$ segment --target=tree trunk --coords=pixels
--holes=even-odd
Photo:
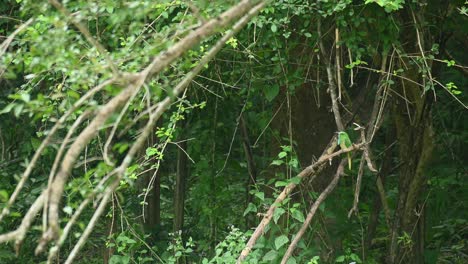
[[[244,119],[241,115],[239,122],[242,138],[244,151],[246,158],[248,170],[248,177],[246,183],[246,208],[253,200],[253,196],[250,192],[252,188],[256,183],[257,179],[257,172],[255,162],[253,156],[252,150],[247,127]],[[246,227],[249,228],[254,219],[250,215],[246,217]]]
[[[423,212],[424,202],[420,199],[426,184],[426,169],[432,153],[434,140],[433,135],[431,109],[434,99],[432,90],[424,90],[431,82],[432,64],[428,63],[423,52],[429,48],[432,43],[425,44],[428,39],[421,28],[424,23],[422,19],[423,8],[416,11],[408,10],[400,14],[402,21],[411,21],[415,23],[401,31],[404,51],[409,54],[418,54],[424,62],[418,65],[406,58],[400,58],[400,68],[405,69],[403,77],[394,89],[397,94],[404,95],[405,99],[394,97],[392,113],[396,128],[396,136],[399,150],[398,159],[402,164],[399,169],[398,198],[391,234],[388,263],[409,263],[420,264],[424,263],[424,236],[418,234],[424,227],[424,221]],[[420,87],[418,83],[422,83],[426,87]]]
[[[174,197],[174,209],[175,213],[174,222],[174,232],[177,232],[183,230],[184,214],[185,189],[186,180],[188,179],[188,160],[186,152],[187,152],[187,141],[183,141],[179,143],[179,146],[177,160],[177,164],[176,181]]]
[[[406,107],[403,100],[396,100],[393,107],[393,111],[399,150],[398,159],[403,163],[399,171],[399,188],[398,201],[392,229],[389,259],[389,263],[424,263],[424,241],[423,236],[418,235],[420,229],[423,224],[423,210],[421,210],[424,202],[419,200],[426,184],[426,179],[425,170],[428,164],[433,148],[433,136],[431,110],[432,97],[428,92],[421,96],[421,90],[413,83],[406,81],[402,81],[401,92],[405,92],[411,104]],[[414,81],[417,71],[413,71],[408,77]]]
[[[145,212],[144,219],[144,226],[145,232],[151,233],[153,238],[155,238],[159,228],[161,224],[160,213],[160,181],[161,167],[155,168],[149,170],[143,175],[144,179],[144,184],[143,188],[150,188],[148,195],[146,198]],[[148,138],[147,143],[147,147],[153,147],[156,143],[156,138],[153,132],[152,135]],[[151,166],[158,162],[154,159],[150,165]],[[149,187],[152,177],[154,177],[153,183]]]

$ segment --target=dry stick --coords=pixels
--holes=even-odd
[[[14,39],[17,34],[19,34],[19,33],[33,22],[33,20],[32,18],[28,20],[16,29],[13,33],[9,35],[5,41],[4,40],[0,46],[0,57],[2,57],[11,43]]]
[[[355,188],[353,205],[351,209],[349,210],[348,214],[348,218],[350,218],[353,212],[357,212],[357,209],[359,201],[359,197],[362,180],[362,178],[364,170],[364,165],[366,161],[368,166],[368,167],[372,172],[376,173],[377,171],[372,163],[372,162],[369,156],[369,145],[365,145],[363,149],[363,153],[361,156],[360,167],[359,165],[358,175]],[[362,127],[358,127],[361,131],[361,142],[366,142],[366,137],[364,131]],[[368,131],[368,135],[370,136],[371,135]]]
[[[123,108],[114,124],[109,136],[105,143],[103,153],[103,158],[107,165],[114,166],[114,164],[110,159],[108,155],[109,147],[114,137],[116,131],[121,121],[128,109],[133,100],[136,96],[137,95],[139,90],[136,90],[128,101]]]
[[[342,159],[337,169],[336,173],[334,177],[330,183],[313,204],[307,216],[305,221],[289,246],[285,254],[282,259],[281,264],[286,264],[288,260],[291,256],[299,241],[302,237],[309,226],[317,210],[321,204],[326,198],[333,190],[336,186],[344,170],[344,166],[348,160]]]
[[[249,137],[246,124],[242,114],[240,117],[240,124],[242,139],[243,143],[244,153],[246,156],[247,163],[249,176],[247,183],[247,196],[249,196],[249,192],[250,184],[256,184],[257,172],[254,157],[253,159],[253,154]]]
[[[387,98],[380,95],[383,93],[385,93],[386,89],[384,89],[385,84],[382,84],[376,94],[374,101],[373,109],[371,115],[368,125],[369,128],[365,136],[361,129],[361,140],[371,142],[376,132],[380,127],[382,118],[381,117],[385,103],[385,100],[379,98]],[[370,155],[370,150],[368,144],[364,149],[361,159],[358,175],[355,188],[353,205],[347,214],[349,219],[353,213],[357,212],[359,200],[360,191],[362,180],[364,165],[364,161],[366,161],[368,167],[372,172],[376,173],[377,171],[371,160]],[[387,52],[383,52],[383,57],[380,71],[382,75],[378,84],[382,83],[383,79],[386,78],[387,84],[390,75],[386,74],[387,60]],[[390,63],[390,69],[392,66],[393,58]],[[378,179],[381,176],[377,175]],[[378,192],[382,191],[380,188]]]
[[[99,202],[102,198],[102,193],[104,189],[104,186],[109,179],[118,172],[114,170],[102,178],[94,189],[81,203],[71,218],[67,223],[59,239],[58,243],[49,250],[48,263],[52,262],[57,254],[60,248],[63,244],[68,236],[71,229],[83,211],[92,199],[98,196],[94,202]],[[36,256],[42,252],[47,241],[43,237],[43,240],[41,240],[36,248],[35,252]]]
[[[247,244],[241,253],[237,261],[238,264],[242,263],[242,262],[248,255],[252,249],[256,242],[258,238],[262,235],[265,228],[270,222],[277,207],[277,205],[281,203],[298,184],[293,183],[289,183],[277,197],[274,203],[270,207],[260,223],[257,227],[247,243]],[[351,147],[334,152],[330,154],[327,154],[327,149],[317,161],[313,164],[307,167],[296,176],[302,180],[302,179],[316,174],[318,168],[323,164],[327,164],[329,160],[333,159],[335,157],[348,152],[358,149],[362,148],[365,144],[361,143],[356,145],[352,145]]]
[[[135,154],[139,151],[144,144],[147,137],[150,135],[154,125],[163,113],[170,105],[172,100],[185,90],[190,83],[204,67],[221,49],[230,38],[246,25],[245,24],[263,8],[266,3],[263,1],[258,4],[248,11],[246,15],[239,20],[215,45],[200,61],[198,65],[190,72],[185,77],[173,90],[173,96],[169,96],[164,99],[156,110],[150,115],[150,119],[143,131],[140,135],[123,160],[117,171],[117,176],[113,184],[110,185],[106,190],[103,198],[98,208],[92,217],[88,225],[79,240],[75,245],[72,251],[68,257],[65,263],[72,263],[72,262],[90,234],[101,214],[102,214],[110,196],[116,189],[127,168],[131,163]]]
[[[321,20],[319,19],[317,23],[317,29],[319,37],[319,45],[322,56],[325,62],[327,75],[329,84],[328,92],[329,91],[332,103],[332,108],[334,115],[334,116],[338,131],[344,131],[344,127],[341,116],[339,111],[339,107],[337,101],[336,90],[336,86],[335,84],[333,71],[332,69],[330,60],[328,58],[325,53],[325,49],[323,43],[321,29]]]
[[[93,38],[91,34],[86,27],[82,24],[61,4],[58,1],[54,0],[49,0],[50,3],[58,10],[60,11],[65,18],[70,20],[71,22],[85,37],[98,51],[100,53],[103,55],[107,63],[115,76],[119,76],[119,71],[113,60],[110,57],[108,52],[98,41]]]
[[[110,197],[113,192],[113,190],[119,186],[119,181],[116,180],[106,191],[102,200],[100,204],[96,210],[78,242],[70,253],[66,261],[65,260],[65,264],[71,264],[76,256],[81,246],[94,228],[99,218],[103,212],[106,207],[108,201]]]
[[[24,216],[20,225],[16,230],[5,234],[0,235],[0,244],[8,241],[15,240],[15,246],[16,254],[18,255],[21,244],[23,240],[33,221],[41,209],[43,205],[43,201],[45,196],[45,192],[42,192],[41,194],[30,207],[27,212],[25,216]]]
[[[354,71],[352,66],[350,69],[350,87],[353,87],[354,85]],[[349,64],[352,65],[352,55],[351,50],[352,49],[348,48]]]
[[[104,105],[90,124],[78,137],[65,156],[61,168],[54,181],[50,194],[49,217],[50,228],[55,238],[59,230],[58,218],[59,214],[59,205],[65,184],[75,161],[82,150],[96,134],[101,125],[107,120],[110,115],[127,102],[134,90],[138,89],[150,78],[155,74],[158,73],[172,62],[181,56],[187,50],[207,37],[216,33],[221,28],[225,26],[238,17],[248,12],[257,1],[242,0],[240,3],[226,11],[216,18],[211,20],[189,34],[177,43],[161,53],[140,73],[133,75],[138,78],[119,94]]]
[[[41,155],[45,148],[49,143],[52,137],[71,114],[79,107],[97,92],[101,90],[105,87],[115,82],[114,77],[108,80],[90,90],[73,105],[57,122],[48,133],[46,137],[36,151],[31,161],[28,165],[9,200],[3,209],[0,215],[0,223],[4,216],[9,215],[9,208],[12,206],[23,187],[25,183],[29,177],[37,161]]]
[[[335,53],[336,75],[338,91],[338,100],[341,101],[342,85],[341,68],[340,63],[341,65],[341,56],[340,51],[341,53],[339,42],[339,30],[337,26],[335,29]]]
[[[77,127],[80,125],[84,118],[85,118],[92,112],[90,111],[86,111],[78,117],[69,130],[66,135],[57,153],[52,167],[50,172],[48,181],[48,185],[45,191],[46,191],[47,195],[44,199],[43,216],[43,232],[45,232],[47,228],[47,214],[48,192],[54,176],[58,167],[60,161],[67,145],[68,145],[70,139]]]
[[[432,88],[434,87],[432,73],[431,74],[431,69],[428,64],[425,55],[421,39],[420,34],[418,27],[416,18],[414,13],[412,9],[411,8],[411,12],[413,19],[415,27],[418,44],[418,46],[420,50],[424,64],[426,68]],[[435,88],[434,90],[433,88],[434,98],[436,98]]]
[[[49,212],[48,216],[49,220],[49,228],[53,238],[55,239],[59,233],[59,206],[65,184],[75,162],[82,150],[98,132],[100,128],[109,117],[121,106],[126,103],[136,87],[141,87],[142,81],[141,78],[137,84],[133,84],[128,87],[102,107],[90,124],[82,131],[67,151],[61,164],[61,167],[50,187],[49,198]]]
[[[385,194],[385,190],[381,176],[382,175],[378,175],[376,182],[377,187],[379,195],[384,211],[385,219],[387,226],[390,230],[391,226],[391,214],[390,209],[388,204],[386,195]]]

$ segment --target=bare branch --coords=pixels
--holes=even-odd
[[[336,93],[335,77],[334,76],[332,67],[331,62],[326,55],[324,46],[322,38],[323,38],[321,31],[321,21],[319,20],[317,24],[317,29],[319,36],[319,44],[321,53],[324,60],[328,79],[329,86],[328,91],[329,91],[332,104],[332,108],[334,116],[338,131],[344,131],[344,127],[343,123],[339,109],[338,103],[338,99]]]
[[[79,116],[68,131],[56,155],[53,165],[49,174],[48,185],[46,191],[46,193],[48,194],[49,189],[52,182],[61,159],[66,147],[69,142],[71,137],[76,129],[81,123],[91,112],[92,111],[85,111],[84,113]],[[43,208],[43,231],[45,232],[47,228],[47,213],[48,195],[47,195],[46,196],[44,202],[45,206]]]
[[[46,137],[36,151],[34,155],[23,174],[14,191],[7,203],[3,209],[0,215],[0,223],[4,216],[9,215],[9,208],[15,203],[16,199],[30,175],[35,166],[36,163],[39,158],[44,150],[50,142],[53,136],[72,113],[77,109],[97,92],[101,90],[105,87],[115,82],[115,78],[113,78],[106,81],[90,90],[77,101],[57,122],[48,133]]]
[[[277,207],[276,205],[280,204],[291,192],[291,191],[298,185],[292,182],[287,185],[283,190],[277,197],[275,201],[264,215],[263,219],[257,227],[244,248],[241,253],[237,260],[237,264],[241,264],[251,251],[257,240],[263,233],[265,228],[270,222]],[[361,149],[366,143],[361,143],[356,145],[352,145],[350,148],[342,149],[338,151],[328,154],[329,147],[327,148],[319,159],[313,164],[307,167],[296,176],[301,179],[316,175],[317,171],[321,169],[322,166],[328,164],[328,161],[339,155],[358,149]],[[333,137],[332,141],[336,142]]]
[[[71,264],[88,237],[94,228],[99,218],[103,213],[109,199],[115,189],[119,184],[119,180],[115,180],[106,190],[104,196],[101,201],[98,207],[92,217],[83,233],[78,241],[75,245],[73,249],[68,256],[64,264]],[[124,172],[119,172],[122,174]]]
[[[302,237],[309,226],[317,210],[322,203],[326,198],[333,190],[336,186],[344,170],[344,166],[346,163],[346,159],[342,159],[338,167],[334,177],[330,183],[325,189],[319,196],[312,206],[307,216],[305,221],[291,243],[282,259],[281,264],[286,264],[288,260],[291,256],[299,241]]]
[[[26,233],[29,229],[33,221],[41,209],[42,208],[45,195],[45,192],[42,192],[41,194],[30,207],[27,212],[25,216],[24,216],[20,225],[16,230],[5,234],[0,235],[0,244],[8,241],[15,240],[15,245],[16,253],[18,254],[21,245],[24,239]]]

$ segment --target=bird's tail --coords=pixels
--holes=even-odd
[[[350,171],[352,166],[351,163],[351,157],[349,153],[347,153],[348,161],[348,167]]]

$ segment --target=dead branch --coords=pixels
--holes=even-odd
[[[20,247],[25,237],[26,232],[28,231],[33,221],[41,209],[42,208],[45,195],[45,192],[42,192],[41,194],[30,207],[27,212],[25,216],[24,216],[20,225],[16,230],[5,234],[0,235],[0,243],[6,243],[4,242],[15,240],[15,246],[16,254],[18,255]]]
[[[338,95],[337,99],[341,102],[342,88],[343,90],[342,80],[341,65],[340,67],[341,61],[341,51],[339,41],[340,36],[339,29],[338,27],[335,27],[335,58],[336,72],[336,76],[338,91]]]
[[[239,119],[240,131],[241,132],[243,145],[244,153],[246,157],[247,165],[249,176],[246,183],[247,203],[247,204],[252,200],[252,196],[249,192],[252,185],[256,183],[257,176],[257,172],[254,157],[253,159],[253,154],[249,137],[246,124],[242,114]]]
[[[4,216],[9,215],[9,208],[15,203],[16,199],[33,170],[37,161],[41,155],[44,150],[50,142],[53,136],[64,123],[70,115],[90,98],[96,93],[101,90],[108,85],[114,83],[116,79],[112,78],[108,80],[90,90],[77,101],[57,122],[51,129],[34,154],[34,155],[23,174],[20,180],[16,186],[14,191],[7,203],[3,209],[0,215],[0,223]]]
[[[263,219],[257,227],[247,243],[245,247],[242,251],[237,261],[237,264],[241,264],[243,260],[247,257],[250,252],[255,244],[257,240],[263,233],[265,228],[270,222],[277,207],[291,192],[297,185],[296,183],[290,182],[277,197],[275,201],[264,215]],[[348,148],[344,149],[328,154],[328,147],[324,152],[320,158],[313,164],[307,167],[296,176],[302,180],[303,179],[315,175],[320,167],[327,164],[329,160],[331,160],[335,157],[340,155],[354,150],[361,149],[366,143],[359,143]],[[337,141],[332,139],[333,143]]]
[[[105,185],[109,179],[117,173],[116,170],[114,170],[101,179],[92,192],[83,200],[67,223],[58,241],[58,243],[49,250],[48,262],[50,263],[55,257],[68,236],[71,229],[83,211],[92,199],[98,196],[95,200],[95,202],[99,202],[102,197],[101,193],[105,189]],[[47,243],[50,239],[48,232],[44,233],[35,250],[35,255],[42,253]]]
[[[86,111],[78,117],[73,124],[67,133],[57,153],[52,167],[49,175],[48,184],[46,191],[47,195],[49,193],[48,192],[54,176],[58,167],[64,151],[66,147],[69,142],[71,137],[74,133],[76,129],[81,123],[91,112],[92,111]],[[43,217],[43,232],[45,232],[47,228],[47,208],[48,200],[47,202],[48,195],[44,198]]]
[[[338,131],[344,131],[344,127],[343,123],[339,109],[338,103],[338,99],[336,93],[336,88],[334,75],[331,62],[326,55],[324,46],[322,38],[323,38],[321,31],[321,21],[319,20],[317,24],[317,29],[319,37],[319,44],[321,53],[324,60],[328,79],[329,86],[328,90],[330,94],[332,104],[332,108],[334,116]]]
[[[331,182],[319,196],[312,206],[307,216],[305,221],[289,246],[285,254],[282,259],[281,264],[286,264],[288,260],[291,256],[299,241],[302,237],[309,226],[317,210],[322,203],[330,193],[331,193],[338,183],[339,180],[344,171],[344,166],[346,163],[346,159],[342,159],[333,178]]]
[[[370,156],[371,152],[369,145],[372,141],[375,134],[381,126],[383,118],[382,117],[382,113],[385,107],[386,97],[381,95],[386,93],[388,84],[383,83],[384,80],[388,81],[389,75],[386,70],[387,66],[387,61],[388,57],[386,52],[383,52],[382,57],[383,55],[380,72],[383,74],[380,77],[379,83],[381,85],[375,96],[373,108],[367,127],[369,128],[366,134],[364,134],[364,130],[359,127],[357,128],[361,130],[361,140],[369,143],[363,148],[363,152],[361,156],[361,160],[357,179],[355,188],[353,204],[352,208],[348,211],[348,218],[350,218],[352,214],[358,210],[359,197],[364,167],[364,162],[366,162],[369,170],[375,173],[378,172],[373,164],[372,160]],[[390,68],[392,67],[393,58],[391,59]]]

